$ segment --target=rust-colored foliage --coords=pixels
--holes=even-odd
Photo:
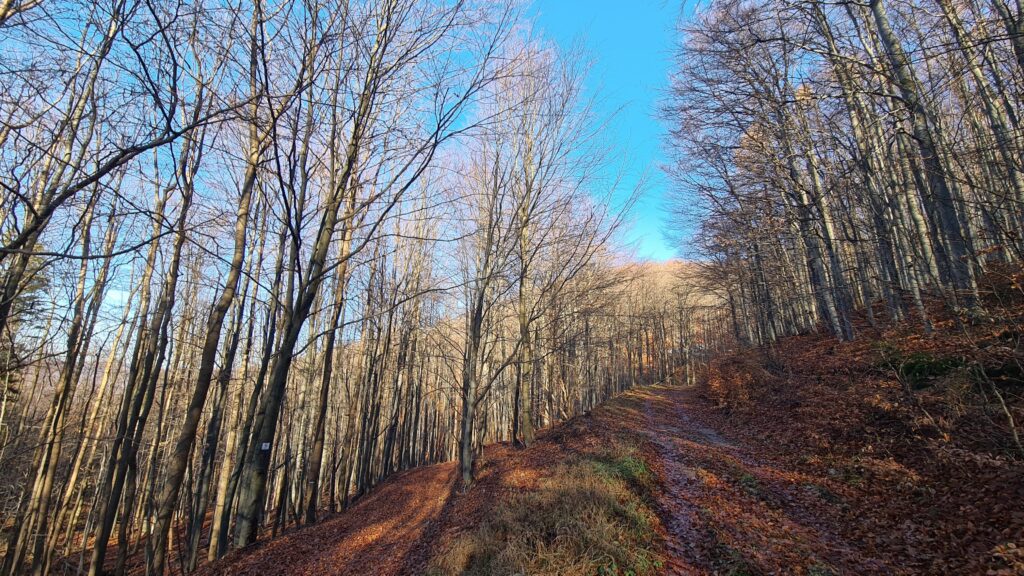
[[[1022,412],[1019,350],[1013,346],[1012,325],[987,323],[964,327],[948,316],[936,322],[937,336],[921,336],[913,326],[903,326],[870,336],[866,326],[859,341],[839,344],[828,336],[806,335],[786,339],[759,358],[749,350],[714,361],[705,384],[694,390],[671,392],[665,408],[729,438],[730,447],[680,438],[676,455],[694,469],[700,488],[687,493],[710,538],[712,565],[726,573],[889,574],[1024,574],[1024,464],[1012,437],[1007,411],[1020,423]],[[1007,403],[1005,412],[996,399],[997,391]]]
[[[550,492],[552,476],[565,470],[565,463],[603,457],[613,442],[635,442],[634,422],[622,419],[617,411],[629,401],[628,397],[595,410],[593,414],[576,418],[541,433],[535,443],[523,450],[503,443],[487,446],[479,462],[476,482],[464,493],[456,482],[455,463],[448,463],[424,467],[395,475],[358,502],[349,510],[315,525],[293,531],[278,538],[229,555],[220,561],[200,571],[206,575],[301,575],[327,574],[350,575],[420,575],[428,573],[436,555],[459,545],[459,538],[488,521],[498,504],[526,494]],[[661,534],[656,518],[652,529]]]
[[[637,447],[658,480],[650,494],[661,521],[657,525],[667,574],[983,574],[1000,576],[1024,573],[1024,466],[993,395],[998,390],[1019,422],[1022,409],[1011,327],[989,323],[966,328],[936,314],[937,336],[921,337],[911,325],[875,333],[861,325],[859,341],[840,344],[826,335],[805,335],[785,339],[769,352],[739,352],[719,358],[695,389],[666,384],[634,390],[583,416],[546,431],[526,450],[500,444],[485,448],[475,484],[464,494],[457,488],[451,463],[401,473],[357,503],[349,512],[228,558],[206,571],[212,574],[422,574],[492,517],[499,503],[542,490],[567,462],[593,457],[624,438]]]

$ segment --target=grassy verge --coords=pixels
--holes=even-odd
[[[611,442],[597,454],[571,457],[568,461],[550,466],[550,473],[540,480],[535,490],[511,494],[493,506],[485,520],[472,530],[459,536],[433,555],[429,573],[435,576],[462,575],[625,575],[641,576],[655,573],[663,563],[657,551],[656,517],[648,505],[654,488],[654,478],[634,443]]]

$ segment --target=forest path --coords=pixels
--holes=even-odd
[[[871,559],[870,552],[840,537],[835,512],[843,506],[839,497],[815,483],[815,479],[770,461],[739,440],[727,439],[707,423],[709,406],[697,397],[695,389],[661,385],[634,392],[642,398],[644,422],[640,430],[653,446],[652,464],[663,488],[656,503],[666,531],[667,575],[735,574],[754,573],[753,567],[766,563],[791,567],[788,573],[816,575],[890,573],[888,567]]]

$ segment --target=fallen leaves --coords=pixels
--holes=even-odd
[[[544,432],[528,450],[501,444],[487,447],[480,461],[478,481],[466,495],[454,490],[454,465],[446,464],[410,471],[388,480],[346,513],[225,559],[207,574],[424,574],[433,553],[460,540],[483,522],[496,503],[539,488],[566,459],[600,450],[610,438],[639,433],[645,440],[641,452],[659,479],[658,504],[668,574],[803,574],[814,576],[849,574],[982,574],[1004,576],[1024,574],[1024,463],[1006,452],[1005,432],[978,403],[977,393],[956,379],[929,376],[910,399],[906,387],[881,362],[880,341],[888,354],[915,355],[916,362],[956,356],[969,366],[1001,366],[1014,348],[1003,345],[986,347],[984,338],[1004,340],[1005,330],[984,329],[987,335],[952,333],[949,320],[936,319],[945,336],[922,338],[906,328],[841,345],[824,336],[808,335],[785,339],[764,360],[749,351],[714,361],[704,387],[691,389],[663,386],[634,390],[584,416]],[[1020,398],[1013,396],[1008,409],[1020,413]]]
[[[728,568],[741,556],[750,573],[810,573],[812,557],[829,558],[828,565],[845,574],[1024,574],[1020,548],[1024,543],[1024,464],[1009,451],[1008,431],[981,402],[978,391],[955,381],[929,376],[911,400],[893,373],[880,367],[879,340],[900,355],[925,363],[936,357],[944,364],[1002,368],[1011,347],[991,345],[983,337],[1001,338],[1005,331],[982,327],[975,333],[948,331],[930,338],[913,337],[905,326],[877,337],[839,345],[823,335],[798,336],[781,341],[768,359],[749,353],[721,358],[712,364],[707,387],[677,393],[676,403],[682,404],[688,417],[729,437],[740,449],[726,456],[688,446],[689,456],[715,471],[716,462],[732,456],[740,473],[715,475],[732,486],[705,484],[704,492],[686,496],[700,500],[717,535],[730,551],[717,565]],[[795,494],[788,479],[793,472],[804,476],[806,485],[821,486],[821,491],[804,489]],[[831,533],[844,545],[834,549],[821,535]],[[1017,394],[1008,408],[1020,415],[1021,401]]]

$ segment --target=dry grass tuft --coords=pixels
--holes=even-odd
[[[655,573],[662,563],[656,551],[655,517],[645,502],[653,489],[653,475],[639,456],[635,447],[615,445],[601,456],[580,458],[553,467],[551,474],[540,481],[536,490],[511,495],[497,504],[479,527],[454,539],[432,559],[430,573],[434,575],[588,575],[642,575]]]

